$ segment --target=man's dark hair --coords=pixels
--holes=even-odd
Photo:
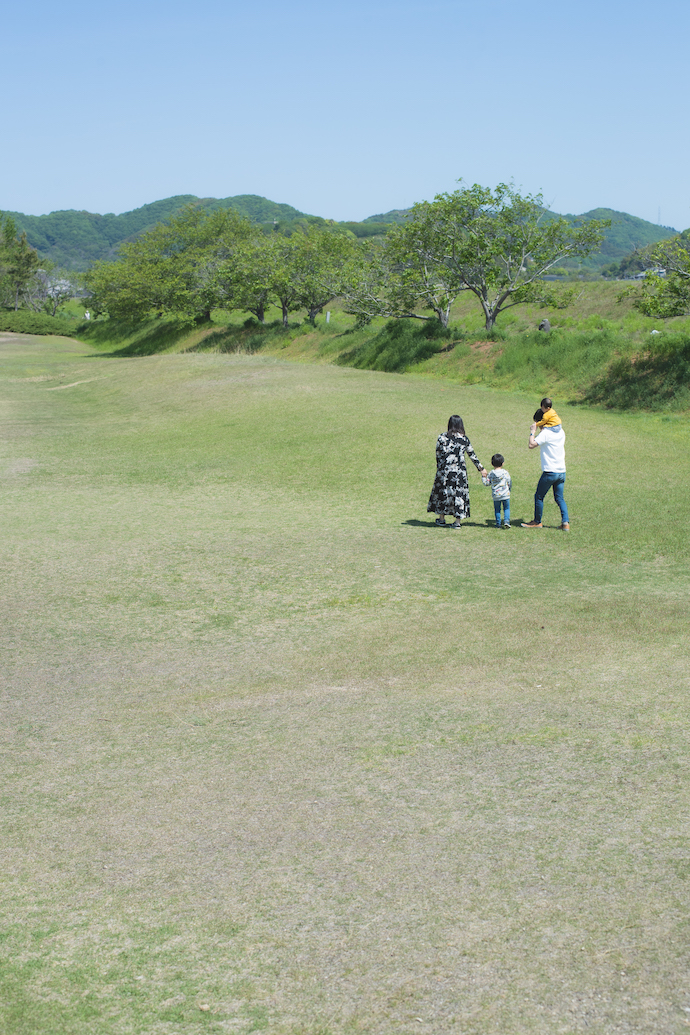
[[[541,408],[536,410],[533,416],[533,420],[536,422],[541,421],[544,415],[544,411]]]
[[[543,410],[546,411],[552,408],[552,400],[547,397],[542,399],[540,404]]]
[[[465,436],[464,424],[462,418],[457,415],[453,415],[449,418],[448,425],[448,433],[453,434],[459,434]]]
[[[495,453],[491,458],[491,462],[494,467],[499,467],[503,465],[505,459],[503,455],[499,453]]]

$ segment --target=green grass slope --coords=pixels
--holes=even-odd
[[[78,341],[0,335],[0,375],[3,380],[2,496],[3,808],[0,814],[0,1031],[5,1035],[176,1035],[181,1032],[293,1035],[518,1035],[683,1032],[687,1002],[688,603],[690,466],[686,421],[582,409],[568,413],[568,496],[573,532],[564,536],[550,501],[543,532],[495,532],[489,493],[470,471],[472,516],[460,533],[434,528],[425,509],[434,471],[434,441],[452,411],[461,413],[482,461],[500,448],[514,479],[513,519],[529,518],[539,461],[525,446],[534,397],[263,355],[198,354],[105,358]]]
[[[466,384],[528,392],[540,398],[544,393],[557,394],[562,401],[620,408],[683,412],[690,408],[690,373],[687,360],[690,320],[679,318],[661,325],[636,313],[629,297],[619,302],[620,286],[603,282],[585,282],[574,305],[566,310],[544,310],[526,305],[502,315],[494,335],[486,337],[480,310],[471,298],[462,298],[453,309],[451,327],[445,332],[436,321],[377,321],[359,330],[334,302],[329,324],[322,315],[314,327],[298,315],[285,331],[276,310],[270,311],[264,328],[247,315],[215,313],[213,322],[199,326],[172,319],[133,324],[104,320],[80,324],[77,334],[102,354],[141,356],[170,351],[197,351],[270,355],[307,362],[327,363],[399,374],[413,372],[445,383]],[[535,329],[545,315],[551,320],[553,329],[547,336]]]

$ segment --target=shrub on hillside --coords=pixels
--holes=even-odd
[[[0,331],[41,335],[74,335],[75,326],[74,322],[62,317],[54,317],[46,314],[36,313],[26,310],[0,310]]]

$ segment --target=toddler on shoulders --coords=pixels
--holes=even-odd
[[[541,402],[541,406],[535,413],[533,418],[539,430],[546,428],[554,430],[560,430],[561,424],[561,419],[553,408],[551,398],[545,397]]]

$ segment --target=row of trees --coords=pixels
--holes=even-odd
[[[73,276],[60,270],[49,260],[42,260],[35,249],[29,245],[25,233],[19,234],[12,218],[0,216],[0,306],[17,310],[21,307],[38,312],[46,312],[54,316],[61,305],[75,294],[77,287]]]
[[[267,232],[230,208],[208,213],[194,205],[121,247],[118,262],[97,261],[83,278],[92,311],[130,320],[173,313],[201,320],[209,317],[214,308],[252,312],[262,324],[270,306],[279,306],[286,327],[291,313],[304,310],[312,322],[330,301],[341,297],[345,310],[363,324],[376,317],[436,319],[447,327],[452,305],[462,292],[471,292],[480,304],[488,332],[505,309],[528,302],[561,309],[570,304],[574,293],[543,279],[566,259],[589,254],[600,246],[608,221],[590,219],[578,226],[546,212],[541,195],[523,197],[510,186],[500,184],[494,190],[475,185],[413,205],[404,224],[394,225],[384,237],[363,242],[342,226],[324,223],[306,224],[290,234]],[[0,305],[16,309],[22,307],[55,314],[61,304],[78,291],[74,278],[39,257],[9,217],[0,217]],[[641,312],[660,319],[690,313],[690,230],[639,253],[648,273],[633,302]]]
[[[452,304],[462,292],[472,292],[481,306],[488,331],[503,310],[528,302],[562,308],[570,303],[572,292],[556,291],[543,279],[550,269],[567,258],[585,255],[600,246],[607,221],[590,220],[578,227],[545,211],[541,195],[522,197],[511,187],[502,184],[493,190],[475,185],[413,206],[405,223],[392,228],[383,240],[362,242],[337,224],[309,226],[287,237],[278,232],[269,235],[230,209],[207,213],[193,206],[123,247],[118,263],[98,262],[85,276],[94,311],[134,320],[151,314],[178,313],[203,319],[215,308],[250,311],[263,323],[269,305],[279,305],[285,326],[291,311],[306,310],[310,321],[334,298],[342,297],[345,310],[364,323],[375,317],[437,319],[447,327]]]
[[[329,301],[341,294],[351,278],[351,267],[362,260],[354,235],[333,225],[308,227],[288,237],[278,233],[267,236],[262,229],[232,210],[217,210],[209,214],[193,206],[122,247],[119,262],[97,262],[85,276],[85,283],[91,294],[90,305],[96,313],[105,312],[116,318],[137,319],[154,314],[179,314],[201,319],[208,318],[213,308],[252,312],[262,324],[269,305],[279,305],[285,326],[291,312],[305,309],[311,322]]]
[[[558,290],[544,278],[550,270],[568,258],[586,255],[600,246],[607,221],[587,220],[578,226],[546,212],[541,195],[525,197],[503,183],[494,189],[473,185],[413,206],[405,222],[378,239],[362,241],[338,224],[307,224],[288,236],[280,232],[267,232],[230,208],[207,212],[193,205],[121,247],[118,262],[97,261],[83,277],[92,311],[134,321],[155,315],[176,314],[203,321],[217,308],[251,312],[263,324],[269,306],[279,306],[286,327],[291,312],[305,311],[312,322],[328,303],[340,296],[346,310],[364,324],[376,316],[436,320],[447,327],[452,305],[462,292],[472,292],[481,307],[488,332],[505,309],[528,302],[562,308],[570,303],[573,292]],[[13,291],[13,303],[56,310],[62,296],[75,288],[40,258],[8,218],[1,225],[0,271],[5,301]]]

